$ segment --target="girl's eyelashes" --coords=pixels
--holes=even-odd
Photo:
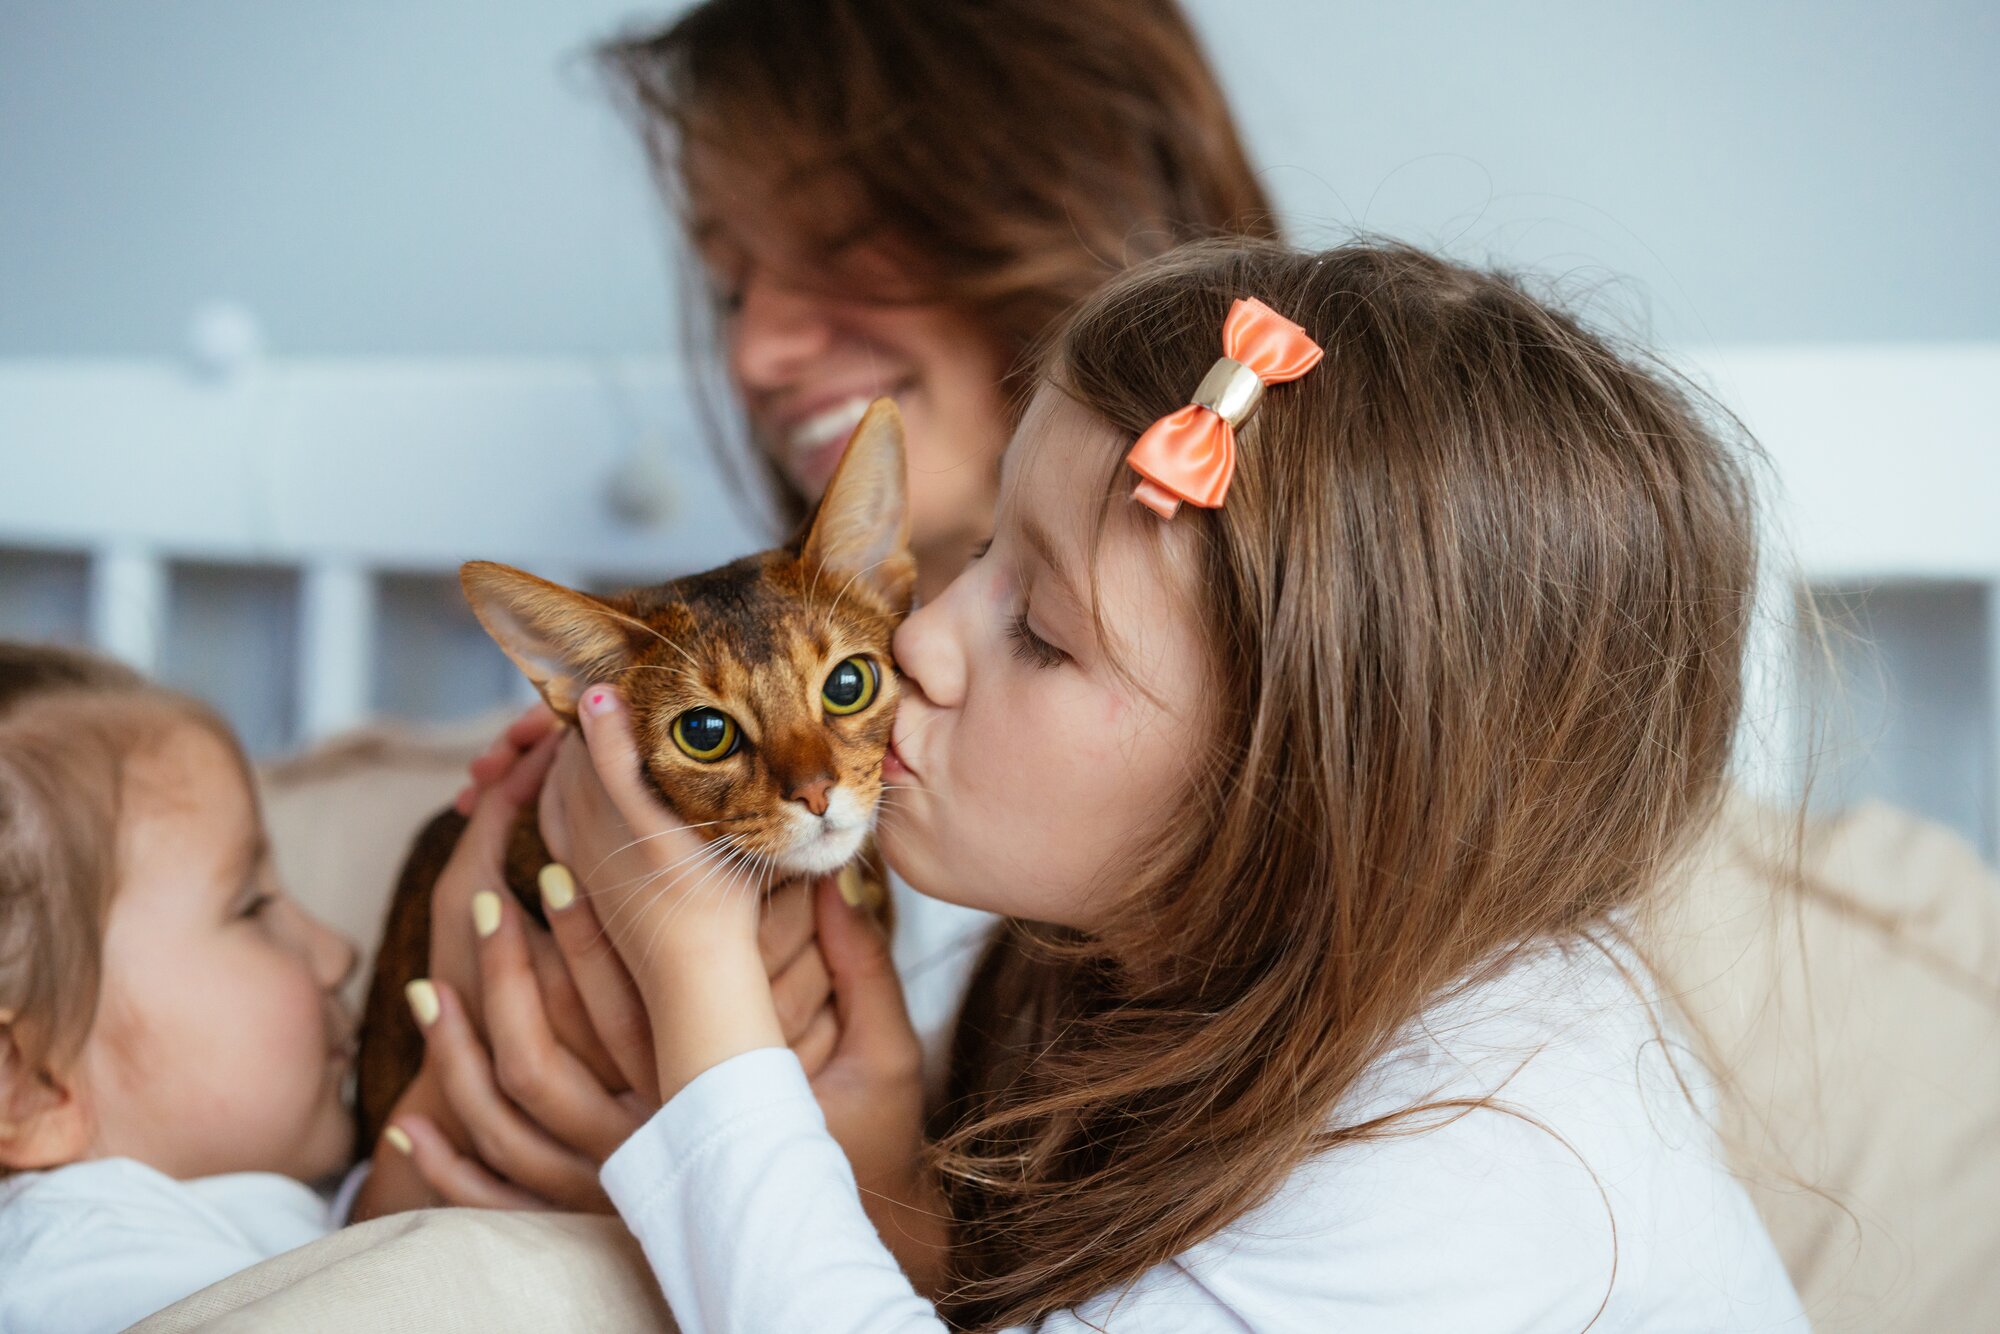
[[[274,901],[273,895],[259,891],[245,901],[238,915],[244,919],[253,920],[260,916]]]
[[[1036,634],[1029,624],[1027,615],[1024,610],[1013,618],[1008,633],[1013,643],[1015,656],[1040,668],[1053,668],[1068,660],[1068,655]]]
[[[987,555],[993,544],[993,539],[990,537],[977,543],[971,553],[970,560],[975,561],[982,559]]]

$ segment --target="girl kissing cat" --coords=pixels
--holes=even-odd
[[[587,890],[567,911],[596,915],[642,998],[660,1107],[602,1164],[602,1184],[643,1247],[683,1330],[1803,1330],[1805,1319],[1766,1232],[1721,1159],[1706,1074],[1680,1043],[1631,930],[1664,870],[1712,810],[1733,743],[1755,578],[1754,508],[1742,463],[1673,380],[1512,282],[1388,243],[1314,253],[1237,242],[1192,247],[1131,271],[1080,307],[1051,346],[1006,457],[992,544],[893,640],[903,694],[885,767],[884,856],[920,892],[1005,915],[967,994],[943,1100],[925,1107],[914,1039],[879,932],[823,890],[821,946],[834,979],[839,1041],[812,1073],[793,1055],[757,949],[757,877],[688,867],[703,847],[642,778],[660,749],[619,689],[586,687],[578,709],[586,741],[557,758],[543,832]],[[479,946],[484,994],[533,1001],[517,910],[506,904]],[[554,1078],[510,1108],[552,1141],[604,1089]],[[532,1022],[491,1036],[503,1065]]]

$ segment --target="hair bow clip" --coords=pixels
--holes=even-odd
[[[1298,379],[1320,362],[1324,352],[1303,329],[1255,298],[1238,298],[1232,305],[1223,327],[1223,356],[1212,365],[1187,405],[1159,419],[1142,434],[1127,456],[1127,464],[1141,476],[1132,496],[1165,519],[1172,519],[1183,502],[1208,509],[1221,508],[1232,480],[1236,461],[1235,431],[1255,411],[1268,385]]]

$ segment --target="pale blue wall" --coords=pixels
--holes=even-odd
[[[580,53],[630,16],[664,11],[616,0],[0,0],[0,356],[173,353],[198,302],[231,296],[256,311],[275,350],[292,352],[497,353],[644,351],[672,345],[671,264],[636,152]],[[1671,342],[2000,337],[2000,257],[1991,239],[2000,208],[2000,8],[1987,0],[1862,5],[1821,0],[1335,4],[1314,0],[1195,0],[1193,6],[1280,202],[1308,230],[1356,224],[1595,280],[1626,274],[1618,294]]]

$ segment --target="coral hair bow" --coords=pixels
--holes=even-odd
[[[1132,495],[1165,519],[1172,519],[1182,502],[1209,509],[1221,507],[1230,485],[1236,462],[1235,430],[1256,408],[1267,385],[1298,379],[1320,362],[1324,352],[1302,329],[1253,297],[1235,300],[1223,326],[1223,356],[1214,363],[1188,404],[1152,424],[1127,455],[1127,462],[1141,477]]]

